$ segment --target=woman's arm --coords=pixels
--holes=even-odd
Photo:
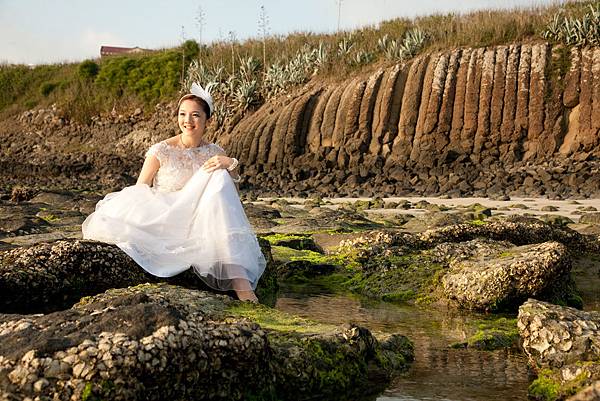
[[[154,178],[160,166],[160,163],[158,159],[155,155],[148,155],[144,161],[143,165],[138,178],[137,184],[146,184],[151,186]]]
[[[204,163],[203,168],[206,172],[210,173],[218,169],[227,169],[234,164],[234,159],[229,157],[224,154],[219,154],[212,157]],[[233,170],[228,172],[236,184],[240,180],[240,176],[236,168]]]

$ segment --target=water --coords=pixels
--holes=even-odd
[[[458,341],[463,341],[475,332],[478,320],[486,319],[485,315],[453,311],[426,310],[407,305],[398,305],[355,297],[328,293],[318,286],[283,287],[275,308],[320,322],[334,324],[354,323],[367,327],[373,332],[404,334],[413,341],[415,348],[415,359],[409,371],[394,380],[378,401],[407,401],[420,400],[450,401],[527,400],[527,386],[534,377],[530,374],[524,355],[514,351],[501,350],[490,352],[465,349],[452,349],[447,346]]]

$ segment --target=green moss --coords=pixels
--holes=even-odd
[[[93,390],[93,385],[91,382],[87,382],[85,386],[81,396],[82,401],[92,401],[93,399],[92,388]]]
[[[304,239],[308,237],[308,235],[296,234],[269,234],[271,235],[266,235],[261,237],[265,239],[272,245],[277,245],[279,242],[300,239]]]
[[[465,341],[456,343],[450,345],[451,348],[470,348],[487,351],[503,348],[510,348],[516,346],[519,340],[519,335],[517,327],[517,320],[513,318],[500,317],[502,318],[480,320],[475,322],[477,331]]]
[[[102,401],[106,399],[114,399],[115,394],[114,392],[116,387],[113,381],[107,380],[102,380],[99,385],[92,382],[87,382],[82,392],[81,397],[81,401]]]
[[[237,317],[243,317],[257,323],[262,327],[266,329],[282,332],[317,333],[329,332],[335,330],[336,326],[317,323],[313,321],[285,313],[263,305],[259,305],[244,303],[236,303],[229,307],[226,312]]]
[[[266,240],[272,245],[277,245],[286,246],[290,248],[301,250],[311,250],[316,251],[318,249],[312,238],[310,234],[270,234],[262,237]]]
[[[408,290],[395,292],[386,294],[382,296],[383,301],[394,302],[405,302],[413,299],[416,297],[416,293],[411,289]]]
[[[587,362],[577,362],[577,365],[583,368],[583,371],[573,379],[568,381],[563,381],[560,370],[545,369],[538,372],[538,376],[529,387],[528,391],[529,397],[537,400],[550,401],[561,399],[565,399],[575,394],[590,383],[590,371],[595,371],[597,362]]]
[[[430,258],[422,253],[414,253],[412,254],[370,258],[362,268],[356,272],[350,280],[345,284],[350,290],[364,295],[389,301],[409,301],[418,299],[423,293],[429,293],[432,281],[438,271],[442,270],[442,265],[438,263],[433,263]]]
[[[500,348],[508,348],[515,345],[519,338],[518,332],[507,332],[499,330],[495,330],[481,330],[469,338],[467,342],[469,348],[473,348],[483,350],[494,350]]]
[[[469,224],[477,226],[479,226],[487,224],[487,222],[481,219],[475,219],[477,220],[473,220],[469,221]]]
[[[49,223],[51,223],[56,222],[60,220],[60,218],[52,214],[45,214],[41,216],[38,216],[45,221]]]
[[[528,392],[529,397],[536,400],[549,401],[566,399],[572,395],[577,393],[592,382],[591,375],[597,371],[599,362],[595,361],[579,361],[574,364],[580,368],[582,372],[571,380],[567,381],[562,379],[562,375],[559,369],[554,370],[550,369],[539,370],[537,379],[533,381],[529,387]]]
[[[422,305],[427,305],[432,303],[439,298],[440,286],[442,277],[446,274],[446,269],[442,268],[434,272],[430,279],[422,286],[422,291],[417,295],[415,299],[415,303]]]
[[[315,265],[334,265],[352,269],[358,267],[358,264],[353,255],[348,253],[322,254],[314,251],[306,250],[298,250],[287,247],[279,246],[272,246],[271,249],[274,260],[279,262],[298,261],[303,261]]]
[[[537,379],[532,382],[528,389],[528,395],[532,398],[542,401],[553,401],[557,399],[560,393],[560,383],[551,377],[553,372],[549,370],[542,370],[539,374]]]

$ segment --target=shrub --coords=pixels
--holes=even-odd
[[[78,70],[78,74],[80,78],[85,79],[94,79],[98,74],[100,68],[98,64],[91,60],[85,60],[79,65]]]
[[[57,84],[53,82],[44,82],[40,87],[40,92],[43,96],[47,97],[50,93],[52,93],[57,86]]]

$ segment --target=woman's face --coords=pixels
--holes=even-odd
[[[181,132],[187,135],[202,135],[206,126],[206,115],[201,105],[192,99],[186,99],[181,102],[178,113],[178,122]]]

